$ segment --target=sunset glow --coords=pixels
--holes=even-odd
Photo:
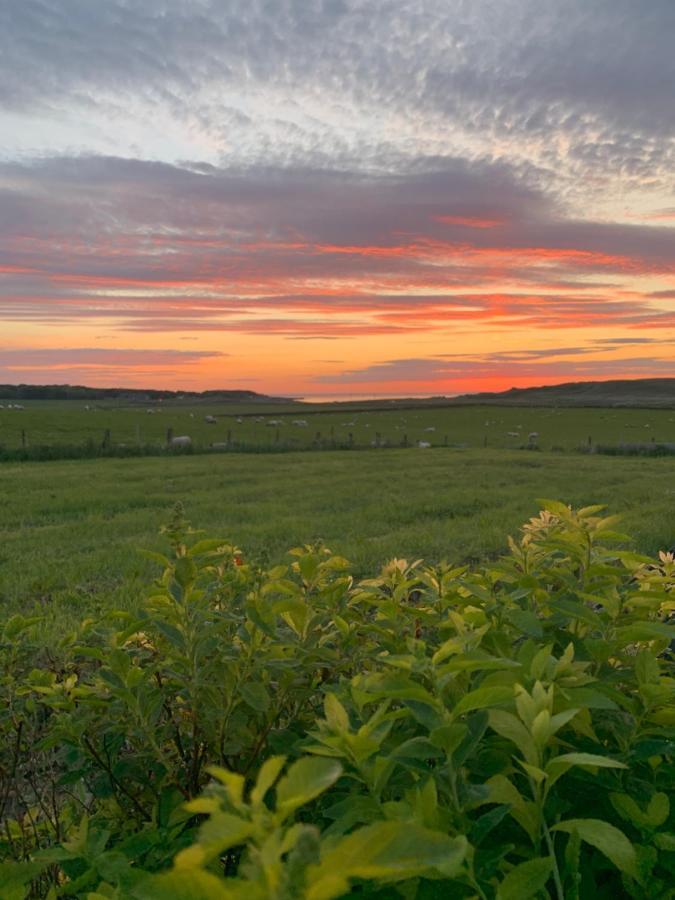
[[[24,0],[0,17],[0,381],[198,389],[239,388],[294,396],[448,394],[578,380],[675,376],[675,112],[673,108],[675,3],[658,0],[643,6],[629,2],[443,0],[245,3],[114,0],[91,8],[77,0]]]

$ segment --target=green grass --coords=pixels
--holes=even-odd
[[[136,553],[136,547],[163,548],[158,530],[175,502],[181,499],[194,526],[237,542],[247,555],[272,562],[280,560],[289,547],[319,538],[352,561],[356,575],[366,575],[392,556],[460,561],[483,558],[502,552],[505,538],[537,511],[536,497],[554,497],[576,505],[607,503],[611,512],[625,513],[624,529],[633,534],[640,549],[650,553],[675,545],[673,460],[644,459],[485,450],[438,449],[426,450],[357,451],[271,455],[221,455],[123,460],[112,459],[0,465],[0,604],[4,612],[39,610],[47,616],[47,632],[61,630],[77,617],[113,605],[133,605],[155,573],[155,568]]]
[[[279,446],[302,449],[319,443],[324,446],[352,443],[365,448],[378,441],[393,446],[425,440],[434,445],[463,445],[511,450],[527,444],[529,432],[537,432],[540,448],[570,450],[589,444],[615,444],[619,442],[675,442],[675,410],[509,407],[469,406],[398,409],[370,409],[359,412],[339,406],[328,412],[325,406],[308,404],[289,406],[156,404],[148,407],[123,407],[99,405],[87,410],[82,401],[27,401],[23,410],[0,408],[0,447],[11,449],[21,447],[24,440],[28,446],[81,445],[90,440],[100,445],[109,430],[111,444],[164,446],[169,428],[176,435],[190,435],[197,450],[213,444],[228,442],[262,447]],[[205,415],[216,416],[216,424],[206,424]],[[293,425],[293,420],[307,420],[307,427]],[[282,420],[282,426],[269,425],[270,420]]]

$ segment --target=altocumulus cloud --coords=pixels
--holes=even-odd
[[[675,276],[673,173],[675,166],[675,53],[675,4],[670,0],[504,0],[118,0],[9,0],[0,6],[0,318],[27,332],[25,357],[42,373],[63,365],[129,372],[140,357],[102,354],[96,362],[76,347],[41,363],[28,347],[47,343],[51,330],[105,322],[126,346],[155,333],[212,341],[245,335],[281,340],[365,342],[388,334],[397,341],[476,338],[486,328],[502,331],[512,343],[563,328],[587,330],[579,353],[596,352],[593,363],[561,350],[557,359],[467,357],[455,367],[558,366],[596,366],[596,375],[612,375],[612,354],[673,331]],[[146,372],[193,366],[198,357],[149,355],[143,350]],[[396,361],[398,373],[433,370],[433,378],[454,377],[437,362]],[[364,378],[391,381],[389,363],[363,366]],[[623,372],[647,372],[647,360],[617,361]],[[669,361],[653,359],[654,373]]]

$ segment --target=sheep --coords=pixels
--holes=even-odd
[[[299,427],[307,427],[308,424],[306,420],[293,420],[292,424]]]
[[[217,424],[217,421],[215,417],[211,415],[208,415],[204,416],[204,421],[208,424]]]
[[[217,442],[210,445],[212,449],[219,450],[223,450],[228,449],[228,443],[224,442]]]
[[[155,411],[152,409],[146,409],[146,413],[152,415],[153,415]]]
[[[530,432],[528,436],[528,440],[531,441],[535,440],[539,437],[539,433],[532,431],[534,432]]]
[[[424,441],[418,441],[417,446],[421,449],[431,448],[431,443]]]
[[[237,417],[236,421],[238,424],[242,424],[243,422],[243,421],[242,417]]]
[[[424,428],[425,432],[435,432],[435,427],[432,426]]]
[[[14,409],[17,410],[23,410],[24,408],[24,406],[20,404],[14,404]]]
[[[517,432],[509,431],[511,432],[507,432],[507,436],[514,438],[516,438],[520,437],[520,434]]]
[[[180,436],[176,436],[171,439],[169,446],[178,448],[183,447],[188,447],[192,445],[192,440],[190,436],[186,435],[182,435]]]
[[[279,426],[284,424],[281,420],[271,419],[265,424],[269,427],[274,427]]]

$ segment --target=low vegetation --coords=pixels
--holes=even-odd
[[[498,899],[671,898],[675,866],[673,625],[675,562],[666,551],[652,558],[624,549],[628,540],[598,506],[573,511],[559,502],[542,501],[543,512],[528,522],[506,557],[474,567],[392,559],[375,577],[354,581],[347,561],[319,544],[297,547],[284,565],[257,566],[232,542],[192,533],[179,507],[163,532],[171,552],[149,555],[161,574],[134,609],[113,609],[82,622],[46,651],[38,617],[13,616],[5,623],[0,640],[0,801],[3,898],[41,897],[224,900],[327,900],[341,896]]]

